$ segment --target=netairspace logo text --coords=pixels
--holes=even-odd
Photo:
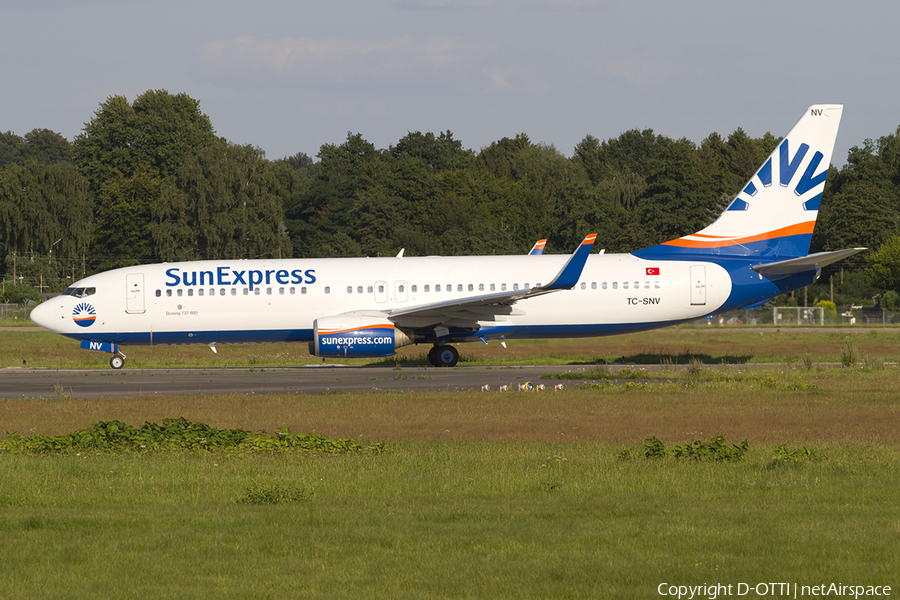
[[[839,583],[808,585],[786,582],[721,584],[679,585],[663,582],[656,588],[659,595],[685,600],[700,599],[716,600],[718,598],[755,598],[764,597],[807,598],[835,597],[846,598],[889,597],[891,593],[891,586],[859,585],[850,585]]]

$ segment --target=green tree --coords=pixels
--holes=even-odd
[[[199,110],[199,102],[182,93],[173,96],[164,90],[150,90],[139,96],[130,105],[125,97],[113,96],[107,99],[75,139],[73,146],[73,157],[90,182],[94,191],[98,192],[106,182],[141,171],[155,177],[163,178],[173,174],[181,167],[187,157],[202,148],[215,144],[217,139],[209,118]]]
[[[156,259],[150,228],[152,207],[156,204],[163,180],[175,174],[188,158],[202,149],[221,143],[216,136],[208,117],[199,110],[199,102],[184,94],[171,95],[164,90],[151,90],[139,95],[131,105],[123,96],[113,96],[107,99],[74,141],[72,150],[73,158],[90,183],[91,192],[96,200],[97,230],[92,255],[102,257],[98,269]]]
[[[647,187],[639,200],[636,210],[637,222],[642,224],[655,237],[655,244],[700,230],[712,221],[720,205],[720,197],[704,192],[693,144],[687,139],[666,146],[648,165]]]
[[[47,129],[35,129],[24,135],[24,142],[20,148],[21,163],[31,160],[47,164],[52,164],[60,162],[71,162],[72,158],[71,145],[62,135]]]
[[[237,258],[256,258],[290,256],[291,248],[285,227],[280,185],[273,164],[266,160],[262,151],[251,146],[220,144],[201,150],[186,160],[180,172],[165,185],[154,206],[151,231],[157,252],[166,260]]]
[[[900,235],[895,235],[890,238],[875,251],[868,254],[868,267],[867,271],[876,287],[883,291],[891,290],[900,293]]]
[[[383,161],[383,153],[377,150],[359,134],[348,133],[346,141],[340,145],[323,144],[318,155],[319,159],[307,189],[299,200],[291,202],[286,214],[288,231],[293,242],[294,255],[300,257],[361,256],[360,248],[356,242],[358,222],[354,209],[359,194],[368,188],[379,184],[387,173]],[[339,239],[339,243],[332,242]]]
[[[92,231],[92,205],[89,199],[87,182],[72,163],[45,164],[30,160],[23,165],[11,164],[0,170],[0,243],[5,251],[27,252],[73,258],[85,250]]]

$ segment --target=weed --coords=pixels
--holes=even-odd
[[[840,360],[843,367],[847,368],[855,365],[859,358],[859,352],[856,346],[853,342],[848,340],[844,344],[841,349],[840,356]]]
[[[814,362],[812,354],[807,352],[802,355],[801,360],[801,364],[804,369],[808,371],[812,370],[814,366]]]
[[[644,456],[647,458],[657,458],[664,457],[666,453],[664,445],[656,436],[644,440]]]
[[[161,425],[146,422],[139,429],[116,420],[95,423],[91,429],[83,429],[67,435],[43,435],[35,433],[23,437],[17,433],[10,433],[0,440],[0,451],[23,453],[50,454],[81,452],[110,452],[114,453],[182,450],[205,451],[227,450],[288,452],[292,451],[333,453],[352,452],[366,450],[383,451],[383,444],[378,443],[370,447],[364,447],[352,439],[330,439],[323,436],[293,434],[287,429],[278,429],[273,437],[262,431],[254,433],[241,429],[228,430],[216,429],[204,424],[193,423],[183,418],[173,419],[164,419]]]
[[[871,371],[880,371],[884,370],[884,361],[878,358],[866,354],[864,357],[864,369]]]
[[[308,500],[312,494],[308,491],[301,487],[294,487],[284,486],[277,483],[264,484],[258,483],[247,486],[242,495],[232,498],[232,502],[239,504],[262,505],[270,505],[297,502]]]
[[[738,445],[726,446],[724,437],[720,435],[711,437],[710,443],[694,440],[689,444],[674,446],[671,450],[667,450],[662,442],[655,436],[644,440],[644,458],[659,458],[670,456],[677,458],[684,458],[697,461],[707,460],[720,462],[725,461],[740,461],[749,449],[748,443],[746,439]],[[624,450],[615,455],[621,459],[629,459],[633,456],[628,450]]]
[[[686,444],[681,446],[674,446],[672,450],[672,456],[676,458],[685,458],[699,461],[702,460],[725,461],[740,461],[748,450],[748,442],[746,439],[739,445],[734,445],[728,446],[724,444],[725,439],[722,435],[712,437],[709,443],[693,440],[690,444]]]
[[[703,375],[703,364],[699,359],[693,358],[689,361],[686,372],[686,376],[682,383],[687,387],[692,387],[699,384]]]
[[[54,391],[57,395],[57,399],[61,401],[68,400],[71,398],[72,393],[71,388],[67,393],[64,387],[61,384],[57,383],[54,386]]]
[[[802,463],[808,460],[818,460],[823,457],[812,450],[805,447],[790,449],[785,445],[781,445],[776,447],[770,466],[776,466]]]

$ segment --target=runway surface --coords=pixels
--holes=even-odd
[[[457,391],[471,389],[479,390],[486,384],[494,391],[504,384],[513,389],[526,382],[551,388],[561,382],[567,387],[581,383],[587,380],[541,380],[541,375],[590,369],[590,366],[543,365],[539,366],[485,366],[454,368],[410,367],[405,368],[328,366],[280,368],[173,369],[69,369],[65,370],[45,369],[9,368],[0,370],[0,398],[91,398],[171,394],[322,393],[339,391],[358,392],[385,390],[409,391],[418,390],[440,390]]]

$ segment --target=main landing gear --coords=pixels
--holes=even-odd
[[[428,359],[430,364],[436,367],[453,367],[459,362],[459,354],[455,347],[448,345],[434,345],[428,354]]]

